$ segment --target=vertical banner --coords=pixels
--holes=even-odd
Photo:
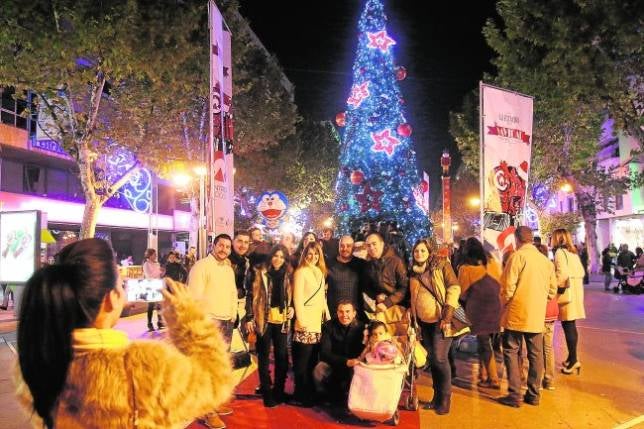
[[[481,151],[480,181],[482,200],[481,208],[482,226],[482,238],[486,249],[497,253],[497,257],[502,258],[503,254],[515,249],[513,233],[517,225],[524,224],[523,213],[526,206],[529,172],[531,161],[532,129],[533,123],[533,98],[519,93],[487,85],[480,82],[480,97],[481,127],[480,131]]]
[[[232,76],[231,72],[230,34],[226,37],[223,27],[223,18],[215,3],[211,0],[209,6],[210,52],[210,110],[209,155],[209,201],[207,213],[207,229],[216,235],[222,233],[233,234],[234,227],[233,212],[233,202],[232,173],[232,157],[229,162],[226,158],[225,126],[225,117],[230,114],[232,103],[232,80],[230,80],[230,91],[226,95],[226,75]],[[228,66],[225,64],[228,56]]]
[[[427,173],[423,171],[423,179],[420,184],[413,189],[413,193],[416,204],[425,214],[425,215],[429,215],[429,177]]]

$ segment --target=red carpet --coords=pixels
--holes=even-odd
[[[281,405],[271,409],[264,408],[260,397],[255,397],[254,390],[258,383],[258,375],[256,370],[252,375],[245,380],[237,389],[237,394],[241,396],[232,403],[233,415],[221,417],[226,423],[228,429],[285,429],[292,428],[305,429],[309,428],[324,429],[330,429],[352,427],[391,428],[391,425],[374,423],[362,422],[351,416],[339,421],[330,415],[327,407],[302,408],[289,405]],[[420,428],[418,412],[400,410],[400,422],[398,427],[402,429],[416,429]],[[194,423],[186,429],[203,429],[206,427],[198,423]]]

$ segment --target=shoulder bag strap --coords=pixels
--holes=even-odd
[[[422,277],[422,273],[419,277],[419,281],[424,288],[430,292],[437,302],[441,308],[445,303],[445,301],[435,289],[433,279],[431,278],[432,274],[428,275],[432,281],[429,283],[431,283],[431,287],[427,285],[423,282]],[[434,270],[430,270],[430,272],[432,271]]]
[[[318,288],[304,303],[303,305],[307,305],[318,293],[323,287],[324,283],[324,275],[321,280],[320,284]]]

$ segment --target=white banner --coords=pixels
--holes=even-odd
[[[208,230],[216,234],[225,233],[232,235],[234,231],[234,221],[233,214],[234,208],[232,157],[229,161],[226,152],[226,144],[223,139],[225,135],[226,117],[230,115],[232,103],[232,82],[231,39],[229,34],[225,34],[223,27],[223,17],[213,1],[209,1],[209,21],[211,53],[210,68],[210,122],[209,145],[209,182],[210,188],[207,215]]]
[[[481,121],[481,177],[481,194],[482,234],[486,249],[499,251],[497,256],[514,249],[513,233],[516,226],[522,224],[522,216],[526,203],[531,156],[533,116],[533,98],[525,95],[480,83]]]

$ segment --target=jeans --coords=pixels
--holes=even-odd
[[[499,381],[495,357],[492,342],[494,334],[486,334],[482,335],[477,335],[477,349],[479,357],[480,371],[480,377],[481,381],[489,381],[492,383],[497,384]]]
[[[152,325],[153,311],[156,310],[157,312],[157,323],[162,325],[164,323],[163,322],[160,311],[160,304],[157,302],[149,302],[147,308],[147,321],[148,325]]]
[[[604,273],[604,286],[605,290],[609,290],[612,279],[612,275],[610,271]]]
[[[269,356],[272,344],[275,365],[274,372],[275,374],[273,391],[278,395],[284,395],[284,387],[287,375],[288,365],[287,334],[281,332],[282,324],[267,323],[265,331],[263,335],[258,335],[256,346],[258,361],[258,369],[261,389],[263,394],[268,394],[271,387],[271,379],[269,369]]]
[[[313,371],[317,363],[318,359],[319,344],[304,344],[293,340],[292,345],[293,367],[295,387],[294,396],[296,400],[306,403],[312,403],[314,391],[313,376]]]
[[[576,320],[570,321],[562,321],[561,323],[565,336],[566,343],[568,351],[568,357],[566,361],[572,365],[578,361],[577,354],[578,333],[576,327]]]
[[[228,345],[228,350],[230,350],[230,345],[232,340],[232,336],[234,329],[234,320],[225,320],[213,319],[218,322],[220,331],[223,335],[224,339]]]
[[[332,366],[322,360],[314,367],[313,377],[316,389],[319,394],[326,394],[329,399],[338,402],[346,402],[353,374],[353,369],[345,366],[341,367]]]
[[[429,323],[419,321],[422,337],[422,344],[429,353],[432,378],[435,399],[440,400],[444,397],[449,397],[451,394],[451,370],[448,358],[448,354],[452,343],[452,338],[444,338],[442,332],[439,327],[439,322]]]
[[[545,330],[543,336],[543,349],[545,369],[544,374],[544,382],[550,384],[554,381],[555,367],[555,358],[553,344],[554,336],[555,322],[553,321],[551,322],[545,322]]]
[[[524,338],[528,349],[527,350],[529,366],[527,382],[528,387],[525,397],[538,400],[539,396],[539,385],[543,376],[543,366],[544,362],[543,351],[543,333],[528,333],[509,330],[505,330],[503,337],[504,359],[508,376],[509,392],[509,396],[517,402],[521,400],[521,379],[519,363],[519,353],[521,342]]]

